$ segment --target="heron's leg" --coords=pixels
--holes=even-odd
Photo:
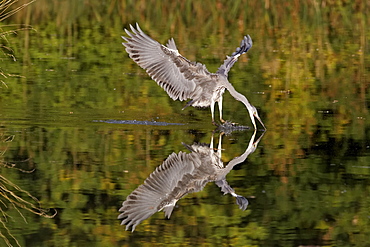
[[[219,137],[218,150],[217,148],[218,157],[221,158],[221,154],[222,144],[222,139],[223,133],[224,132],[220,133]]]
[[[219,112],[220,116],[220,120],[223,124],[225,121],[224,119],[223,121],[222,114],[222,105],[223,97],[221,96],[218,102]]]
[[[214,134],[212,133],[210,144],[210,149],[213,149],[213,144]]]
[[[215,126],[216,124],[216,122],[214,120],[214,110],[215,102],[212,101],[210,107],[211,108],[212,122]]]
[[[223,123],[227,122],[222,118],[222,105],[223,97],[221,96],[218,102],[219,111],[220,117],[220,121]],[[238,123],[234,123],[230,122],[232,125],[236,125]]]

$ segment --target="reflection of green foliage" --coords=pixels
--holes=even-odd
[[[7,65],[10,71],[21,71],[27,78],[9,78],[13,83],[1,98],[0,103],[11,102],[18,111],[12,113],[14,119],[30,119],[32,130],[20,133],[16,141],[19,149],[7,153],[10,159],[22,155],[31,158],[38,168],[35,181],[25,178],[23,183],[38,193],[37,198],[61,210],[56,221],[33,219],[34,229],[48,229],[52,234],[36,238],[31,233],[22,237],[42,245],[59,243],[65,246],[77,246],[92,242],[97,246],[159,246],[161,242],[171,246],[208,245],[261,246],[295,246],[311,244],[333,246],[366,245],[369,232],[369,183],[368,126],[369,74],[369,8],[364,1],[170,1],[77,1],[39,0],[29,7],[31,15],[16,15],[11,21],[17,23],[31,23],[39,31],[24,39],[20,38],[11,45],[17,55],[18,50],[26,51],[17,64]],[[170,153],[182,149],[181,142],[190,143],[195,139],[207,142],[207,133],[212,127],[209,123],[209,112],[193,109],[180,110],[185,103],[172,101],[125,53],[119,36],[124,34],[122,28],[136,21],[153,37],[164,44],[169,37],[174,37],[182,54],[190,59],[205,63],[211,72],[215,71],[225,56],[233,51],[244,34],[250,34],[254,41],[253,49],[238,61],[230,73],[230,79],[236,89],[247,96],[261,111],[261,116],[268,129],[262,143],[263,153],[254,153],[240,170],[230,173],[229,177],[241,195],[253,195],[250,208],[242,213],[227,196],[221,197],[218,189],[209,185],[202,193],[191,195],[181,200],[169,222],[161,212],[143,222],[136,233],[125,232],[115,220],[119,203],[159,165]],[[197,124],[200,134],[187,131],[188,126],[175,128],[110,125],[91,123],[102,118],[152,120]],[[236,122],[248,124],[243,106],[225,93],[225,116]],[[231,144],[225,143],[225,160],[241,153],[247,140],[243,133],[235,137],[239,146],[229,153]]]

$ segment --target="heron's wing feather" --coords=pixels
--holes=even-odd
[[[245,36],[244,36],[243,40],[242,40],[239,48],[238,46],[236,50],[231,56],[227,56],[227,58],[222,65],[221,65],[216,73],[219,74],[221,74],[227,77],[229,72],[231,68],[238,59],[239,56],[247,52],[252,46],[252,40],[249,35]]]
[[[181,101],[192,98],[197,94],[196,89],[197,84],[200,79],[204,81],[212,76],[217,76],[208,71],[203,64],[191,62],[179,53],[173,39],[169,39],[167,46],[162,45],[144,33],[137,23],[136,28],[130,25],[132,31],[125,30],[129,37],[122,37],[126,42],[123,43],[130,57],[151,76],[152,79],[165,90],[172,99]]]
[[[179,198],[174,195],[171,195],[171,192],[181,190],[181,188],[177,188],[178,182],[183,179],[184,175],[191,173],[194,169],[195,162],[200,164],[200,162],[195,160],[188,154],[180,151],[178,154],[174,153],[169,156],[154,172],[150,174],[143,184],[133,191],[126,199],[119,210],[121,213],[118,217],[118,219],[122,219],[122,225],[126,225],[126,231],[131,227],[133,232],[136,226],[141,222],[160,210],[164,209],[166,217],[170,217],[174,206]]]

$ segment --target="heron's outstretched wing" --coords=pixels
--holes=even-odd
[[[136,226],[144,220],[148,218],[155,213],[163,209],[167,218],[169,218],[176,203],[179,198],[185,194],[182,191],[188,188],[181,188],[181,181],[185,179],[186,181],[186,175],[191,174],[196,167],[201,165],[201,162],[198,158],[183,152],[179,152],[178,154],[173,153],[145,180],[143,184],[133,191],[126,199],[119,210],[121,213],[118,217],[118,219],[122,219],[122,225],[126,224],[126,231],[131,227],[133,232]],[[184,180],[183,183],[187,183]]]
[[[219,74],[221,74],[227,77],[229,72],[231,68],[238,59],[239,56],[245,53],[251,48],[253,43],[252,40],[248,34],[246,37],[245,35],[242,41],[241,40],[240,46],[236,50],[231,56],[227,56],[227,58],[222,65],[221,65],[216,73]]]
[[[126,50],[131,58],[150,75],[152,79],[156,81],[168,94],[172,99],[181,101],[192,98],[200,93],[195,90],[198,82],[210,80],[212,76],[218,76],[218,75],[210,73],[203,64],[192,62],[180,55],[173,39],[170,39],[167,46],[162,45],[145,34],[140,28],[138,24],[136,24],[136,28],[131,25],[130,24],[131,32],[125,28],[126,33],[131,37],[122,37],[126,42],[122,43],[126,48]]]

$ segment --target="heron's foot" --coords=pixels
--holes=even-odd
[[[221,123],[224,123],[228,121],[223,120],[225,119],[220,118]]]
[[[218,127],[221,127],[228,123],[228,121],[222,120],[224,121],[220,123],[215,121],[212,121],[212,124]]]
[[[227,120],[228,121],[224,121],[223,124],[225,127],[233,127],[238,125],[239,123],[232,122]]]

